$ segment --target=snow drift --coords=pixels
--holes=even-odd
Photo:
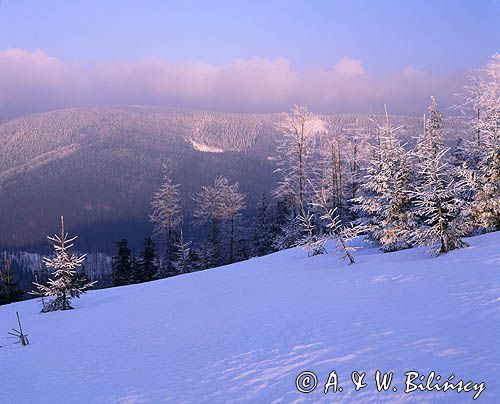
[[[357,263],[350,267],[331,254],[307,258],[303,250],[293,249],[232,265],[154,282],[91,292],[74,302],[76,310],[39,315],[39,303],[33,300],[0,307],[0,359],[0,403],[221,403],[226,402],[281,403],[304,402],[391,403],[410,402],[472,402],[473,392],[438,391],[404,394],[404,373],[412,369],[426,375],[433,370],[446,379],[453,373],[456,380],[484,382],[486,387],[477,402],[496,403],[500,394],[500,348],[498,342],[500,331],[500,236],[499,232],[467,239],[471,246],[434,258],[421,248],[385,254],[366,244],[357,255]],[[318,375],[319,387],[310,394],[299,393],[294,385],[297,375],[306,369]],[[24,348],[6,339],[7,331],[16,325],[17,310],[32,344]],[[377,392],[372,374],[377,370],[394,372],[393,384],[398,391]],[[331,370],[337,371],[342,392],[323,394],[324,384]],[[367,372],[365,388],[355,392],[350,377],[352,371]]]

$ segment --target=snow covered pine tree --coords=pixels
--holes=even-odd
[[[257,209],[257,213],[252,233],[253,253],[257,256],[262,256],[273,252],[273,246],[272,221],[271,223],[272,218],[270,206],[265,194],[263,193]]]
[[[281,175],[281,179],[274,193],[276,197],[291,200],[296,214],[304,209],[307,204],[310,200],[312,193],[309,185],[313,169],[312,159],[313,145],[313,139],[316,134],[325,132],[325,122],[315,115],[310,112],[304,107],[294,106],[290,113],[284,115],[283,119],[277,123],[276,127],[283,135],[277,149],[277,167],[276,171]]]
[[[402,127],[391,126],[386,108],[386,120],[382,123],[377,123],[378,140],[372,147],[372,157],[362,184],[360,196],[356,198],[357,208],[363,212],[360,220],[367,228],[371,238],[381,243],[381,249],[385,252],[395,251],[411,247],[410,239],[415,229],[410,193],[412,184],[412,167],[409,154],[397,138],[397,134]]]
[[[298,215],[292,211],[286,214],[280,228],[275,237],[273,242],[273,246],[276,251],[282,250],[297,246],[297,244],[301,239],[303,235],[303,230]]]
[[[287,215],[287,219],[280,232],[273,242],[275,249],[284,249],[305,242],[302,232],[307,226],[307,219],[306,208],[311,201],[313,193],[310,184],[313,184],[316,168],[313,163],[314,137],[318,134],[326,132],[326,123],[317,116],[309,112],[307,108],[295,105],[290,113],[284,114],[283,118],[275,126],[282,134],[277,150],[277,167],[275,171],[281,175],[281,179],[273,193],[276,198],[289,202],[292,211]],[[298,219],[300,214],[303,219]]]
[[[224,192],[226,199],[226,219],[229,220],[230,228],[229,253],[229,263],[233,263],[235,258],[235,223],[236,219],[240,216],[240,212],[246,207],[245,202],[245,195],[239,191],[239,182],[236,182],[232,184],[227,184],[226,188]]]
[[[313,256],[326,253],[325,245],[328,240],[316,227],[314,221],[314,214],[308,211],[306,212],[302,211],[297,218],[299,220],[300,226],[302,230],[302,236],[299,240],[296,245],[301,247],[306,250],[309,256]]]
[[[224,261],[222,247],[221,225],[226,216],[226,201],[224,193],[228,184],[228,179],[219,175],[214,181],[213,185],[203,186],[194,199],[197,205],[193,215],[198,220],[200,224],[209,223],[211,226],[208,244],[203,247],[200,252],[204,262],[209,265],[214,266],[222,265]]]
[[[320,180],[320,188],[324,189],[327,195],[329,203],[332,209],[336,209],[336,212],[341,220],[344,207],[344,187],[342,171],[344,170],[341,156],[340,137],[335,133],[335,137],[330,139],[323,139],[324,145],[321,150],[321,158],[319,163],[321,175]]]
[[[315,192],[316,196],[312,206],[321,209],[323,213],[320,219],[323,220],[326,225],[327,232],[321,237],[323,239],[315,240],[315,244],[321,243],[320,244],[322,248],[328,240],[333,240],[336,244],[336,253],[341,254],[342,258],[347,258],[350,264],[355,264],[354,255],[356,248],[348,245],[348,241],[356,237],[365,230],[363,226],[359,225],[343,226],[336,212],[336,207],[332,209],[329,203],[326,191],[323,187],[321,189]]]
[[[193,214],[198,220],[200,224],[210,222],[211,226],[211,230],[209,240],[209,245],[204,248],[205,252],[212,254],[212,258],[205,257],[211,261],[213,266],[217,266],[227,262],[231,262],[234,258],[234,227],[235,219],[239,216],[239,212],[245,208],[244,195],[239,190],[239,183],[237,182],[230,184],[227,178],[219,176],[215,178],[213,185],[203,186],[201,190],[194,199],[197,204],[197,207]],[[230,224],[229,241],[229,255],[228,260],[224,260],[222,242],[221,225],[225,220],[229,220]]]
[[[190,249],[191,241],[184,242],[183,232],[181,228],[179,240],[174,244],[177,250],[176,254],[177,258],[173,265],[176,271],[176,274],[183,274],[191,272],[195,269],[192,260],[191,253]]]
[[[432,246],[431,251],[438,255],[467,245],[460,238],[465,232],[463,218],[461,214],[464,209],[464,202],[461,197],[463,190],[463,183],[454,180],[454,174],[451,167],[444,160],[444,156],[450,150],[444,146],[442,133],[443,129],[443,117],[438,108],[436,100],[432,97],[429,109],[429,116],[425,123],[425,128],[418,140],[416,153],[417,157],[417,184],[412,193],[415,198],[415,215],[421,219],[421,225],[415,233],[414,240],[418,245]]]
[[[500,54],[496,53],[492,58],[492,61],[477,75],[471,77],[472,83],[466,87],[464,107],[468,110],[472,109],[476,118],[472,120],[472,127],[476,134],[476,141],[472,143],[469,151],[473,158],[468,161],[463,171],[466,186],[472,190],[473,197],[468,213],[471,219],[471,225],[475,228],[480,227],[487,231],[500,230]]]
[[[48,237],[54,244],[56,254],[55,258],[44,257],[44,262],[47,267],[54,270],[46,285],[39,284],[34,282],[36,289],[33,294],[38,294],[42,293],[44,297],[55,297],[55,299],[44,302],[42,312],[74,309],[71,305],[71,299],[79,297],[94,286],[96,282],[88,282],[83,278],[78,277],[77,270],[82,264],[85,259],[86,255],[78,256],[68,252],[77,236],[69,239],[64,227],[64,219],[61,215],[61,234]]]
[[[165,277],[175,275],[175,270],[172,263],[175,261],[175,244],[177,240],[177,229],[182,222],[181,205],[181,199],[179,189],[180,185],[173,182],[172,175],[172,171],[168,162],[163,167],[164,171],[163,182],[159,190],[155,193],[151,204],[152,208],[150,219],[154,226],[154,234],[162,238],[165,243],[165,258],[164,267],[161,272],[160,277]]]

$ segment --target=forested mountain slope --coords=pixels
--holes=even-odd
[[[151,230],[148,220],[152,195],[161,183],[162,165],[171,159],[174,178],[181,185],[188,235],[196,239],[196,228],[190,225],[190,215],[193,205],[192,197],[202,185],[211,182],[216,175],[223,174],[232,180],[238,180],[247,196],[247,213],[252,212],[261,193],[270,191],[275,183],[273,156],[279,134],[274,125],[280,114],[259,115],[175,110],[136,106],[101,109],[83,108],[62,110],[32,115],[5,122],[0,127],[0,247],[15,249],[38,249],[45,244],[45,234],[51,234],[59,216],[64,213],[73,232],[80,234],[79,247],[83,249],[110,251],[116,240],[122,237],[129,238],[134,246]],[[370,118],[383,118],[351,115],[323,116],[330,126],[330,133],[359,133],[360,129],[367,132],[374,128]],[[403,127],[402,136],[411,141],[422,127],[422,119],[411,117],[391,117],[391,121]],[[453,139],[463,136],[465,131],[461,120],[448,120],[448,132]]]

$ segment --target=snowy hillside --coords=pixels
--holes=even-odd
[[[213,403],[236,402],[268,403],[317,402],[388,403],[472,402],[473,392],[438,391],[404,394],[404,372],[414,370],[426,375],[434,369],[445,381],[453,373],[457,380],[484,382],[486,387],[476,402],[495,403],[500,396],[500,238],[499,232],[468,239],[470,247],[435,258],[421,248],[386,254],[366,245],[357,255],[357,264],[349,266],[330,255],[307,258],[303,250],[294,249],[224,267],[144,284],[91,292],[75,302],[76,310],[41,314],[35,300],[0,307],[0,381],[0,402],[8,404],[37,403]],[[7,331],[16,325],[15,311],[20,314],[32,345],[23,347],[6,338]],[[318,387],[309,395],[296,391],[295,378],[306,369],[318,375]],[[384,372],[394,371],[394,391],[376,392],[373,373],[378,369]],[[331,370],[337,372],[343,391],[324,395],[322,389]],[[365,388],[355,392],[350,377],[352,371],[367,372]]]

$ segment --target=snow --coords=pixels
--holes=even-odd
[[[500,231],[468,239],[470,246],[435,258],[422,248],[384,254],[364,243],[353,266],[330,254],[308,258],[303,250],[293,249],[240,263],[154,282],[90,292],[74,302],[76,310],[39,314],[36,300],[0,306],[0,358],[0,403],[209,403],[240,402],[263,403],[336,402],[349,403],[471,403],[474,392],[439,391],[404,394],[404,371],[415,370],[425,374],[434,369],[445,380],[453,373],[456,379],[485,383],[486,388],[477,401],[485,403],[497,403],[500,396],[500,345]],[[295,390],[295,377],[305,369],[318,374],[319,387],[311,394],[301,394]],[[24,329],[29,335],[31,346],[23,347],[6,338],[7,330],[16,326],[15,311],[20,313]],[[394,372],[394,384],[399,391],[379,392],[375,389],[373,375],[376,369]],[[331,369],[337,372],[343,392],[323,394],[322,390]],[[349,377],[354,370],[367,372],[367,387],[355,392]]]
[[[190,142],[194,149],[201,152],[214,153],[222,153],[226,150],[220,148],[197,142],[192,139],[189,139]]]

